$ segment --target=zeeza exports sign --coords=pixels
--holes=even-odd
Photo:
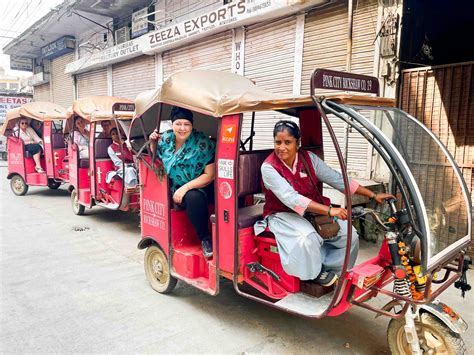
[[[200,34],[206,34],[213,32],[221,31],[227,27],[235,27],[235,23],[264,14],[282,8],[288,7],[287,1],[269,0],[237,0],[208,13],[198,16],[177,24],[148,34],[140,38],[143,52],[148,54],[169,48],[173,43],[194,37]]]

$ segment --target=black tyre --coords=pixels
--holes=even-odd
[[[75,189],[71,191],[71,201],[72,207],[74,214],[79,215],[84,215],[85,211],[85,206],[81,205],[78,199],[77,193]]]
[[[144,262],[144,266],[146,275],[151,287],[156,291],[163,294],[170,293],[175,287],[178,280],[171,275],[170,270],[169,263],[166,256],[162,250],[153,244],[152,246],[148,247],[145,253]]]
[[[23,178],[19,175],[15,175],[11,178],[10,182],[10,186],[13,193],[18,196],[22,196],[26,194],[28,190],[28,186]]]
[[[460,335],[453,332],[443,323],[429,313],[421,313],[421,321],[414,321],[419,339],[422,352],[428,354],[467,354],[465,344]],[[408,342],[407,342],[404,328],[405,324],[404,318],[390,320],[387,332],[387,337],[390,349],[392,354],[408,355],[412,353]]]
[[[47,185],[50,189],[54,190],[58,189],[61,185],[61,183],[53,180],[54,179],[48,179],[48,181]]]

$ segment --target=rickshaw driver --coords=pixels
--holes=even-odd
[[[318,189],[313,187],[313,180],[317,185],[319,180],[333,187],[342,192],[344,188],[343,178],[340,173],[330,168],[315,153],[298,150],[301,134],[296,122],[282,120],[275,125],[273,133],[274,139],[274,151],[263,163],[261,169],[265,195],[264,220],[255,223],[255,231],[257,235],[263,232],[267,226],[275,236],[283,268],[289,274],[298,277],[302,280],[311,280],[323,286],[330,286],[339,279],[337,273],[341,271],[345,254],[347,230],[347,222],[348,214],[346,209],[331,207],[329,199],[325,198]],[[318,234],[313,226],[304,216],[306,212],[333,217],[340,226],[339,232],[332,238],[324,239]],[[370,198],[379,203],[394,196],[384,193],[376,193],[359,185],[355,180],[350,180],[350,192]],[[353,229],[349,268],[354,266],[358,251],[358,237],[355,229]],[[306,165],[312,171],[307,171]]]
[[[173,201],[186,209],[186,213],[200,240],[204,258],[212,257],[212,241],[208,223],[208,201],[214,201],[213,184],[215,173],[215,143],[202,133],[193,128],[193,115],[191,111],[177,107],[173,107],[171,113],[172,129],[165,132],[161,135],[155,130],[149,137],[151,141],[150,149],[157,152],[157,156],[162,160],[165,171],[170,179],[170,191],[173,197]]]

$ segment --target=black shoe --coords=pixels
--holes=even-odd
[[[334,284],[338,279],[338,275],[331,271],[322,271],[313,281],[321,285],[321,286],[328,287]]]
[[[207,239],[205,241],[204,239],[201,243],[202,248],[203,256],[207,258],[212,257],[213,253],[212,244],[211,240]]]

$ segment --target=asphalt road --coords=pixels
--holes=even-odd
[[[113,353],[122,352],[156,353],[302,353],[351,354],[374,354],[389,353],[386,337],[388,319],[383,317],[374,319],[374,314],[366,310],[354,308],[339,317],[310,320],[280,312],[236,295],[230,283],[224,281],[219,296],[212,297],[180,282],[172,295],[159,295],[148,286],[143,269],[143,252],[135,248],[140,239],[137,216],[129,213],[113,212],[98,207],[87,211],[85,216],[76,216],[72,213],[69,196],[65,187],[53,192],[45,188],[31,188],[25,197],[16,197],[10,191],[5,164],[0,162],[0,218],[0,353]],[[474,324],[473,291],[463,300],[458,291],[452,287],[440,298],[459,312],[470,325]],[[470,353],[474,353],[474,332],[472,328],[463,336]],[[371,245],[363,244],[365,254],[375,249]],[[474,281],[474,273],[470,270],[469,278]]]

